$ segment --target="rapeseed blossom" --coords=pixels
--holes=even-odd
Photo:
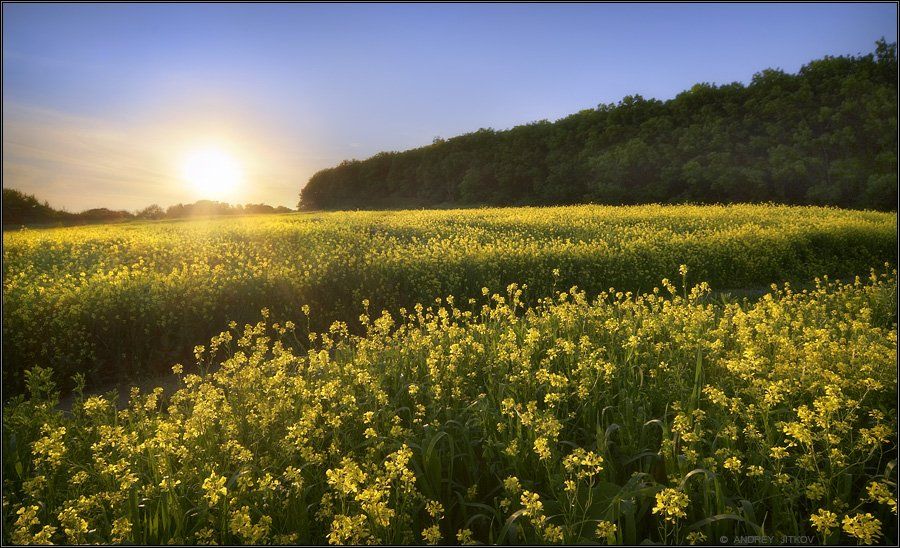
[[[826,282],[804,293],[781,287],[754,302],[713,301],[706,288],[633,294],[609,290],[592,297],[572,286],[528,306],[519,284],[474,303],[445,297],[429,306],[411,307],[399,316],[369,314],[361,330],[337,323],[310,338],[301,321],[290,324],[271,306],[268,320],[233,327],[206,343],[197,363],[183,365],[177,391],[135,390],[127,403],[97,396],[75,401],[70,415],[55,411],[49,376],[38,369],[31,374],[34,396],[11,404],[4,412],[5,428],[17,435],[13,452],[4,455],[11,473],[5,492],[8,540],[26,543],[388,543],[495,542],[508,543],[655,542],[704,543],[719,533],[701,520],[726,512],[774,530],[789,530],[839,542],[881,542],[890,534],[881,525],[896,514],[894,488],[880,455],[896,442],[896,417],[883,411],[893,405],[896,343],[892,312],[895,274],[890,271],[863,282]],[[737,535],[746,530],[735,520],[716,524]],[[649,515],[634,519],[633,509],[650,507]],[[382,309],[373,295],[369,311]],[[744,502],[751,492],[753,516]]]
[[[838,515],[825,509],[820,509],[810,517],[810,521],[816,530],[821,534],[825,536],[828,536],[832,530],[838,527]]]
[[[848,515],[843,518],[842,523],[842,529],[849,535],[866,544],[872,544],[878,541],[881,535],[881,522],[870,513],[858,513],[853,516]]]
[[[671,488],[665,488],[656,494],[656,504],[652,510],[653,514],[661,514],[665,521],[674,523],[677,519],[686,517],[687,515],[685,511],[689,502],[688,496],[684,492]]]
[[[225,486],[226,478],[218,475],[213,472],[204,480],[202,486],[205,492],[204,497],[209,501],[210,505],[214,505],[218,503],[219,499],[227,495],[228,491]]]

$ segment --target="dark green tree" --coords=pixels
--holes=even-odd
[[[484,205],[563,204],[587,201],[614,204],[658,202],[775,202],[893,210],[897,203],[897,44],[877,41],[873,54],[853,57],[827,57],[807,63],[796,75],[770,69],[756,73],[748,85],[701,83],[665,102],[634,95],[623,98],[618,104],[602,104],[553,122],[541,121],[502,131],[484,129],[404,152],[382,153],[363,161],[353,160],[314,174],[301,192],[300,207],[308,209],[379,208],[457,204]]]

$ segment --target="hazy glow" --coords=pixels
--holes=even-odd
[[[220,149],[213,147],[208,147],[191,151],[185,158],[182,165],[182,179],[191,185],[200,198],[207,199],[226,199],[234,194],[242,180],[242,168],[234,157]]]

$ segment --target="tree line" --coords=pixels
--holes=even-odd
[[[628,95],[617,104],[602,104],[553,122],[541,121],[502,131],[484,129],[403,152],[383,152],[365,160],[351,160],[315,173],[301,190],[298,208],[309,209],[432,207],[463,205],[535,205],[591,202],[604,204],[770,202],[897,210],[897,45],[880,39],[872,53],[859,56],[828,56],[808,63],[794,75],[770,68],[754,75],[749,85],[701,83],[667,101]]]
[[[265,204],[242,204],[233,205],[217,201],[201,200],[191,204],[176,204],[164,209],[158,205],[154,204],[133,213],[126,210],[111,210],[107,208],[95,208],[76,213],[55,209],[46,201],[41,202],[33,195],[27,194],[15,189],[3,188],[2,221],[4,226],[37,225],[58,225],[85,224],[137,220],[152,220],[185,218],[203,216],[285,213],[294,211],[284,206],[275,207]]]

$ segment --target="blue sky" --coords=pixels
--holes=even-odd
[[[299,189],[314,172],[349,158],[364,158],[383,150],[402,150],[484,127],[500,129],[540,119],[553,119],[634,93],[666,100],[697,82],[748,82],[754,73],[769,67],[793,72],[812,59],[828,55],[864,54],[873,50],[875,39],[897,40],[895,4],[752,4],[748,5],[578,4],[451,5],[161,4],[3,4],[3,185],[23,189],[71,210],[102,206],[133,209],[155,202],[164,205],[206,197],[179,179],[179,164],[193,148],[216,146],[239,160],[244,184],[228,200],[295,206]]]

